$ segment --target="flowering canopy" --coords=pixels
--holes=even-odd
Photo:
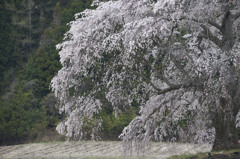
[[[69,23],[71,28],[65,35],[65,41],[58,45],[60,60],[63,67],[53,79],[51,85],[59,101],[58,105],[60,112],[65,112],[68,117],[57,126],[58,131],[70,138],[83,139],[85,134],[84,129],[84,119],[94,120],[91,133],[94,139],[101,128],[101,119],[96,116],[101,110],[105,100],[110,102],[116,115],[123,109],[130,107],[133,101],[137,101],[141,106],[140,114],[125,128],[121,136],[123,140],[145,141],[154,140],[176,140],[198,142],[213,142],[215,134],[216,127],[215,123],[221,113],[225,114],[235,122],[236,116],[239,109],[239,65],[240,45],[239,41],[240,27],[240,13],[239,2],[219,0],[117,0],[119,1],[98,2],[98,7],[94,10],[89,10],[76,14],[76,20]]]

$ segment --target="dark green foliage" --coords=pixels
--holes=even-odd
[[[237,127],[237,136],[239,140],[240,138],[240,127]]]
[[[5,2],[4,0],[0,0],[0,39],[0,94],[2,93],[3,89],[4,87],[5,89],[4,82],[5,82],[4,77],[4,71],[5,71],[13,64],[13,60],[11,58],[12,53],[13,45],[11,41],[11,31],[12,27],[11,24],[10,13],[5,7]]]
[[[24,68],[25,64],[30,56],[36,51],[39,45],[39,42],[41,35],[46,27],[49,25],[52,20],[53,14],[53,9],[55,5],[57,0],[46,1],[32,0],[13,0],[9,1],[5,0],[1,0],[0,3],[0,57],[0,93],[3,94],[6,87],[11,79],[7,79],[8,71],[9,69],[13,69],[17,72]],[[17,76],[14,78],[18,78]]]
[[[55,106],[57,102],[57,100],[53,93],[49,93],[48,95],[43,98],[40,104],[42,110],[44,111],[45,115],[47,122],[46,120],[46,125],[48,129],[55,129],[56,125],[59,121],[60,118],[61,120],[64,116],[64,114],[59,115],[58,112],[57,108]]]
[[[5,142],[12,143],[21,142],[28,138],[30,133],[30,132],[38,128],[38,125],[44,126],[44,122],[43,118],[44,114],[42,112],[41,108],[38,107],[37,103],[33,98],[33,94],[29,92],[25,93],[20,89],[14,94],[14,95],[12,99],[11,100],[7,102],[1,101],[0,108],[0,115],[1,113],[0,122],[0,141],[4,144]]]
[[[101,133],[101,137],[106,140],[118,140],[118,137],[121,133],[124,128],[125,127],[131,122],[136,115],[136,110],[132,108],[131,109],[122,113],[117,116],[112,113],[108,114],[108,113],[103,111],[101,115],[100,115],[103,121],[102,129],[103,127],[103,129]]]

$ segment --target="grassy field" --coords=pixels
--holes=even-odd
[[[211,150],[211,146],[209,145],[179,144],[181,143],[152,143],[144,148],[144,151],[142,150],[138,152],[133,149],[131,155],[128,154],[127,157],[123,151],[121,144],[121,142],[113,141],[81,141],[77,142],[61,142],[39,143],[28,144],[9,146],[0,146],[0,159],[16,159],[14,158],[22,159],[120,159],[127,158],[132,159],[136,158],[159,159],[165,159],[172,156],[176,155],[189,154],[195,154],[203,152],[207,152]]]

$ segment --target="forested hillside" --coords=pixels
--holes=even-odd
[[[55,46],[62,41],[64,33],[69,29],[68,23],[74,19],[74,14],[82,11],[87,8],[92,9],[97,7],[91,6],[92,0],[4,0],[0,0],[0,78],[0,144],[10,144],[37,141],[46,141],[64,139],[55,130],[59,120],[65,118],[64,114],[59,114],[55,106],[56,102],[55,96],[51,92],[49,88],[50,82],[57,72],[62,67],[59,61],[59,56]],[[101,138],[108,140],[117,140],[119,135],[124,127],[134,118],[136,110],[133,110],[126,113],[121,113],[118,117],[114,115],[113,110],[106,105],[106,110],[101,113],[104,121]],[[86,129],[90,129],[92,121],[87,121]]]
[[[60,117],[54,106],[55,104],[54,96],[50,94],[49,85],[51,79],[61,67],[55,45],[61,41],[68,28],[65,24],[74,19],[74,13],[84,10],[91,2],[86,2],[74,0],[69,1],[45,0],[12,0],[14,1],[1,0],[0,11],[1,12],[0,31],[0,90],[1,94],[0,105],[0,142],[4,144],[42,140],[43,137],[51,139],[56,134],[54,131],[56,123]]]

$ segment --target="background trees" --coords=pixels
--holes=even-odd
[[[49,85],[51,79],[61,67],[55,45],[61,41],[64,33],[70,28],[65,24],[74,19],[74,13],[82,11],[90,5],[91,1],[84,2],[76,0],[66,1],[59,1],[33,0],[26,0],[9,1],[1,0],[0,10],[1,14],[0,31],[0,38],[1,42],[0,47],[0,106],[1,118],[0,123],[1,127],[0,134],[0,142],[4,144],[12,144],[22,142],[50,140],[60,139],[55,131],[56,124],[63,116],[58,114],[58,112],[55,108],[55,98],[50,94]]]
[[[60,61],[63,67],[53,79],[51,85],[57,97],[60,111],[65,113],[66,117],[57,127],[58,132],[70,138],[84,139],[85,135],[85,119],[93,121],[90,133],[92,138],[96,138],[101,128],[102,118],[100,114],[107,104],[112,107],[112,111],[117,116],[123,111],[132,108],[136,105],[141,107],[139,113],[123,131],[121,138],[125,141],[140,141],[159,140],[201,142],[214,142],[214,149],[233,148],[237,146],[236,129],[235,124],[237,112],[239,111],[239,73],[238,69],[239,55],[239,38],[234,35],[239,35],[239,3],[228,2],[218,0],[210,1],[206,0],[202,1],[147,1],[143,0],[133,1],[120,0],[100,3],[96,10],[88,10],[75,15],[78,19],[71,22],[71,28],[65,35],[65,41],[57,46],[60,51]]]

